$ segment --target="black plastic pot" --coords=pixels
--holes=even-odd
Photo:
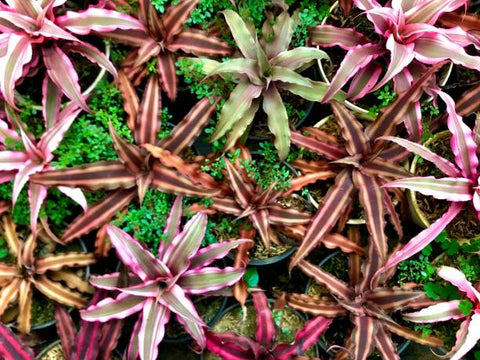
[[[220,315],[218,319],[218,320],[226,314],[230,312],[240,308],[240,304],[237,303],[230,306],[223,311]],[[303,314],[297,311],[298,310],[291,309],[304,323],[308,321],[307,317]],[[317,345],[314,345],[313,348],[314,348],[315,356],[318,357],[319,355],[319,351]],[[276,301],[273,299],[268,299],[269,304],[272,304]],[[250,298],[246,303],[246,305],[252,304],[253,302]],[[204,355],[202,352],[200,359],[204,360]]]

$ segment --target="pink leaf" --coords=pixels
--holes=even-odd
[[[385,272],[398,264],[402,261],[407,259],[419,252],[436,238],[441,232],[459,213],[463,206],[462,202],[452,202],[448,210],[443,216],[413,238],[400,250],[396,252],[388,258],[386,264],[375,273],[374,278],[380,274]]]
[[[384,85],[405,68],[410,64],[414,57],[414,44],[402,44],[397,42],[392,34],[388,38],[386,44],[386,48],[390,51],[391,57],[387,70],[383,78],[375,87],[372,91],[378,89]]]
[[[81,206],[84,212],[88,211],[88,206],[87,201],[81,189],[76,189],[68,187],[62,186],[57,186],[58,190],[62,192],[64,194],[69,197],[74,201]]]
[[[438,275],[455,286],[461,291],[465,293],[469,299],[475,303],[480,302],[480,294],[472,285],[466,278],[464,274],[460,271],[452,267],[442,266],[438,271]]]
[[[452,134],[450,144],[455,157],[455,161],[465,177],[473,181],[477,181],[477,176],[478,158],[476,154],[477,146],[474,140],[474,135],[471,129],[466,125],[464,123],[462,119],[456,112],[455,107],[455,103],[451,97],[442,91],[438,91],[436,92],[447,105],[447,115],[448,113],[447,124],[449,129]]]
[[[85,35],[93,31],[100,32],[110,32],[118,29],[121,30],[135,30],[146,31],[144,25],[136,19],[128,15],[120,13],[116,11],[89,7],[87,10],[78,12],[67,11],[66,15],[57,18],[56,23],[63,28],[65,28],[76,34]]]
[[[364,45],[360,45],[348,51],[334,77],[330,85],[323,98],[323,102],[329,101],[342,87],[346,82],[356,74],[359,70],[367,65],[376,58],[384,53],[384,50],[379,46],[375,44],[368,44]]]
[[[83,109],[88,112],[90,111],[81,92],[78,76],[72,63],[62,50],[55,45],[43,48],[44,61],[48,74],[51,79],[67,96],[69,98],[76,103]]]
[[[463,358],[477,343],[480,338],[480,332],[477,330],[480,329],[480,310],[477,309],[472,317],[468,328],[468,332],[465,338],[463,343],[458,351],[452,356],[450,360],[459,360]]]
[[[444,302],[430,306],[421,310],[417,312],[403,314],[403,317],[408,320],[413,322],[424,323],[430,323],[464,318],[465,316],[459,308],[460,300],[451,300],[453,301]]]
[[[157,259],[144,247],[135,239],[117,227],[108,224],[106,229],[113,246],[114,246],[121,261],[126,265],[143,280],[154,280],[160,277],[170,276],[169,269]]]
[[[36,236],[36,228],[38,216],[42,205],[47,195],[47,188],[41,185],[31,183],[29,187],[28,194],[30,206],[30,224],[31,230],[33,235]]]
[[[13,206],[15,205],[17,198],[24,186],[28,181],[30,176],[42,170],[44,166],[43,164],[39,164],[32,162],[28,160],[23,168],[19,170],[15,177],[13,188],[12,197],[12,202]]]
[[[32,59],[32,46],[28,37],[15,34],[10,34],[7,51],[5,55],[0,60],[0,89],[5,99],[11,106],[15,107],[14,90],[15,84],[22,76],[24,65],[28,64]]]

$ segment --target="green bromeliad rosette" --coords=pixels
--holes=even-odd
[[[315,48],[301,47],[289,50],[289,46],[293,33],[293,21],[286,11],[281,12],[275,19],[272,26],[273,15],[271,14],[262,27],[262,36],[259,40],[252,24],[242,18],[232,10],[225,10],[223,14],[229,27],[233,37],[240,51],[240,56],[232,58],[222,63],[213,60],[192,58],[189,60],[202,65],[202,71],[208,76],[218,75],[231,80],[237,84],[222,108],[219,121],[212,136],[212,142],[227,134],[226,150],[230,149],[244,133],[253,121],[256,114],[261,106],[268,118],[267,122],[269,129],[275,137],[275,146],[281,159],[285,159],[289,152],[290,144],[290,127],[286,108],[281,96],[281,92],[290,92],[309,101],[321,101],[328,85],[322,82],[314,81],[303,76],[299,73],[314,60],[321,59],[328,59],[326,53]],[[333,97],[341,102],[345,99],[344,94],[340,92]]]

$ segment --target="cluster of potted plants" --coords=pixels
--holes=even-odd
[[[480,132],[477,115],[480,108],[480,22],[474,4],[457,0],[386,1],[246,0],[0,0],[0,357],[7,359],[167,359],[177,357],[220,359],[401,359],[411,340],[453,359],[480,358],[480,186],[479,182]]]

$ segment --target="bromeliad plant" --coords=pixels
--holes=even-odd
[[[92,7],[85,11],[79,12],[68,11],[66,15],[57,16],[58,11],[63,8],[65,0],[13,0],[7,2],[8,6],[0,2],[0,42],[2,50],[0,61],[0,91],[4,98],[11,106],[15,108],[15,85],[19,80],[28,75],[37,72],[42,60],[46,68],[46,73],[43,83],[43,102],[52,102],[53,106],[61,103],[62,92],[84,110],[89,110],[80,88],[78,75],[71,60],[67,57],[67,53],[77,53],[104,68],[115,76],[117,72],[114,66],[105,55],[93,46],[77,38],[74,34],[84,35],[94,31],[102,33],[112,31],[116,29],[131,30],[144,30],[143,25],[137,20],[127,15],[111,10],[99,9]]]
[[[305,294],[292,294],[280,293],[279,298],[293,308],[315,316],[323,316],[329,318],[348,315],[354,327],[343,346],[348,350],[337,353],[337,359],[347,359],[350,352],[355,360],[365,360],[375,347],[384,360],[400,359],[390,333],[392,333],[428,346],[442,346],[442,340],[429,335],[425,336],[397,323],[391,316],[394,312],[404,309],[419,308],[426,299],[425,294],[421,291],[387,287],[387,281],[395,272],[389,272],[379,281],[372,281],[372,277],[381,265],[380,257],[375,248],[370,245],[368,256],[363,262],[357,254],[350,255],[351,259],[349,269],[350,285],[305,260],[301,260],[297,266],[317,283],[327,288],[331,295],[331,299]],[[357,233],[351,232],[350,236],[360,237]]]
[[[206,342],[203,322],[188,295],[206,295],[234,284],[243,276],[244,268],[228,268],[207,267],[215,260],[223,258],[232,249],[251,240],[245,239],[219,243],[200,249],[207,223],[206,215],[199,213],[186,223],[181,233],[179,230],[182,212],[182,198],[178,197],[173,206],[164,232],[164,236],[158,248],[158,257],[154,256],[136,240],[118,228],[108,224],[107,232],[119,258],[130,270],[127,286],[119,286],[118,282],[121,275],[117,273],[91,277],[91,283],[97,288],[121,292],[116,298],[107,298],[81,311],[83,320],[103,322],[113,319],[122,319],[135,313],[141,311],[133,332],[128,350],[128,358],[134,359],[138,356],[143,360],[157,360],[158,346],[164,336],[166,324],[172,312],[176,314],[178,320],[203,350]]]
[[[436,27],[435,23],[441,15],[467,5],[467,1],[451,0],[446,1],[430,0],[425,0],[413,2],[402,0],[389,2],[387,6],[382,6],[375,0],[354,0],[354,4],[366,13],[368,20],[373,24],[375,32],[380,37],[380,41],[375,42],[352,29],[338,28],[327,25],[321,25],[314,27],[311,31],[311,37],[314,44],[327,47],[337,45],[348,51],[334,77],[325,95],[324,101],[328,101],[335,94],[339,91],[348,80],[352,79],[350,94],[355,93],[356,97],[360,97],[370,91],[376,90],[392,79],[403,81],[410,76],[409,64],[415,66],[416,62],[428,65],[436,64],[446,59],[450,60],[454,63],[472,69],[480,70],[480,57],[467,54],[464,48],[473,44],[478,48],[480,44],[479,40],[459,27],[445,28]],[[378,80],[382,71],[380,66],[374,63],[374,60],[389,53],[390,57],[387,69],[381,80]]]
[[[69,242],[75,238],[107,223],[116,213],[138,197],[141,203],[147,189],[151,187],[164,192],[190,196],[213,196],[220,192],[213,180],[184,161],[178,154],[193,142],[195,138],[208,121],[211,113],[215,110],[216,103],[206,99],[200,100],[172,131],[170,135],[158,141],[157,136],[161,126],[160,119],[161,110],[159,85],[156,75],[152,75],[149,80],[142,101],[140,105],[134,89],[123,76],[125,103],[130,119],[128,123],[133,133],[136,144],[132,144],[121,138],[110,125],[110,131],[115,150],[120,160],[101,161],[72,168],[42,172],[34,175],[32,181],[43,186],[61,186],[78,187],[93,191],[100,189],[115,190],[92,206],[72,223],[62,235],[62,241]],[[144,148],[157,149],[154,155],[161,157],[160,162]]]
[[[473,131],[463,122],[462,117],[457,114],[454,101],[448,94],[438,90],[437,95],[445,102],[447,110],[447,126],[452,134],[450,145],[454,156],[455,164],[431,151],[425,147],[407,140],[395,137],[384,137],[384,138],[404,147],[408,150],[417,154],[426,160],[431,162],[448,177],[438,179],[432,176],[422,177],[413,177],[406,179],[401,179],[385,184],[385,188],[406,188],[438,199],[450,201],[451,203],[447,211],[436,221],[409,241],[401,250],[391,256],[385,264],[385,269],[392,268],[402,261],[416,254],[435,239],[441,232],[460,212],[464,206],[472,206],[480,221],[480,196],[478,192],[478,170],[479,162],[478,158],[480,139],[478,132],[480,129],[477,122]]]
[[[409,321],[420,323],[433,323],[455,319],[464,319],[456,335],[456,343],[452,349],[448,354],[451,360],[460,360],[474,347],[480,338],[480,334],[478,330],[480,326],[480,294],[476,288],[469,282],[461,271],[451,267],[443,266],[438,271],[439,276],[453,285],[466,296],[470,305],[471,310],[467,314],[460,308],[461,300],[453,300],[436,304],[413,313],[407,313],[402,316]]]
[[[200,0],[183,0],[174,5],[170,5],[162,16],[153,6],[150,0],[142,0],[125,2],[121,0],[112,0],[113,4],[130,6],[134,5],[138,10],[136,15],[145,28],[132,31],[118,30],[103,35],[106,37],[138,48],[127,55],[122,67],[130,80],[138,84],[147,73],[149,61],[156,60],[156,68],[159,75],[158,79],[162,89],[171,101],[176,101],[178,79],[176,73],[175,58],[178,53],[191,53],[197,56],[227,56],[232,52],[229,45],[215,36],[208,34],[204,31],[197,29],[186,29],[184,24]]]
[[[10,304],[16,302],[19,308],[18,323],[19,330],[24,333],[30,332],[31,326],[32,297],[34,289],[56,302],[72,307],[81,308],[88,304],[88,300],[80,294],[92,292],[89,284],[72,271],[64,270],[65,267],[78,267],[90,265],[95,262],[94,254],[74,252],[52,254],[44,256],[36,254],[37,243],[36,237],[31,234],[25,241],[19,239],[15,225],[9,215],[3,215],[1,233],[8,246],[10,254],[13,258],[13,264],[0,264],[0,315],[2,315]]]
[[[203,70],[207,76],[219,75],[232,80],[237,84],[221,111],[220,118],[211,140],[214,141],[228,133],[225,149],[231,148],[249,127],[261,105],[268,118],[268,127],[275,137],[275,145],[281,159],[285,159],[289,152],[290,142],[290,130],[287,112],[281,97],[281,91],[290,92],[310,101],[321,101],[327,85],[321,82],[311,80],[299,74],[302,68],[314,60],[328,58],[327,54],[317,49],[304,47],[288,50],[293,32],[293,21],[285,10],[275,20],[273,26],[270,19],[266,20],[262,28],[262,39],[258,39],[253,25],[231,10],[224,10],[224,15],[233,37],[243,57],[230,59],[222,63],[206,59],[190,59],[203,65]],[[345,96],[338,94],[334,98],[342,102]]]
[[[245,170],[240,168],[240,160],[233,164],[225,157],[225,162],[228,178],[228,182],[231,192],[230,196],[223,195],[211,197],[212,203],[207,208],[223,213],[231,214],[239,218],[248,217],[254,226],[258,231],[261,239],[267,250],[272,242],[278,245],[280,242],[272,226],[277,225],[281,227],[305,224],[309,224],[312,214],[292,208],[285,208],[278,201],[279,197],[285,196],[285,191],[275,189],[276,184],[272,184],[269,188],[263,189],[248,176]],[[251,161],[251,156],[248,150],[244,149],[244,161]],[[291,188],[289,191],[295,190]]]
[[[263,292],[252,292],[253,303],[256,313],[256,331],[254,339],[228,332],[226,333],[215,333],[211,331],[207,331],[206,338],[206,345],[208,350],[226,360],[241,360],[245,359],[258,360],[262,359],[273,360],[287,360],[297,355],[300,355],[305,352],[317,342],[318,338],[328,327],[332,320],[328,318],[319,316],[305,323],[304,328],[298,331],[293,344],[275,344],[275,340],[278,329],[275,323],[266,297]]]
[[[72,104],[56,114],[54,123],[44,133],[37,143],[34,136],[27,131],[27,127],[21,120],[15,110],[6,104],[7,119],[15,126],[10,129],[7,122],[1,121],[4,137],[0,143],[7,144],[9,148],[14,144],[21,144],[25,151],[7,150],[0,151],[0,184],[14,179],[12,198],[13,207],[21,191],[33,174],[53,168],[49,165],[54,158],[53,153],[59,146],[65,134],[81,110],[77,108],[76,104]],[[47,187],[29,182],[30,222],[31,231],[35,236],[38,216],[43,203],[47,195]],[[59,185],[59,190],[80,204],[86,211],[87,203],[80,189],[74,189]],[[15,130],[21,132],[19,136]]]
[[[331,101],[334,117],[340,127],[344,143],[340,143],[333,136],[315,128],[304,129],[311,137],[298,132],[292,132],[292,142],[329,160],[312,161],[296,160],[291,164],[306,173],[304,185],[319,179],[335,178],[335,183],[328,189],[321,206],[315,214],[303,240],[290,265],[291,269],[314,248],[323,241],[323,237],[342,219],[346,221],[352,208],[352,198],[357,191],[360,203],[365,213],[365,218],[372,242],[384,263],[388,250],[387,238],[384,231],[385,221],[383,216],[387,213],[399,236],[403,235],[400,218],[395,209],[391,196],[382,186],[390,180],[411,177],[410,173],[398,163],[406,157],[407,152],[396,144],[386,146],[381,136],[395,134],[398,125],[402,124],[411,104],[419,99],[425,86],[429,85],[432,73],[437,67],[432,67],[405,92],[399,95],[395,102],[386,108],[379,115],[376,120],[365,128],[346,107],[335,101]],[[402,192],[393,192],[399,201],[404,201]]]

